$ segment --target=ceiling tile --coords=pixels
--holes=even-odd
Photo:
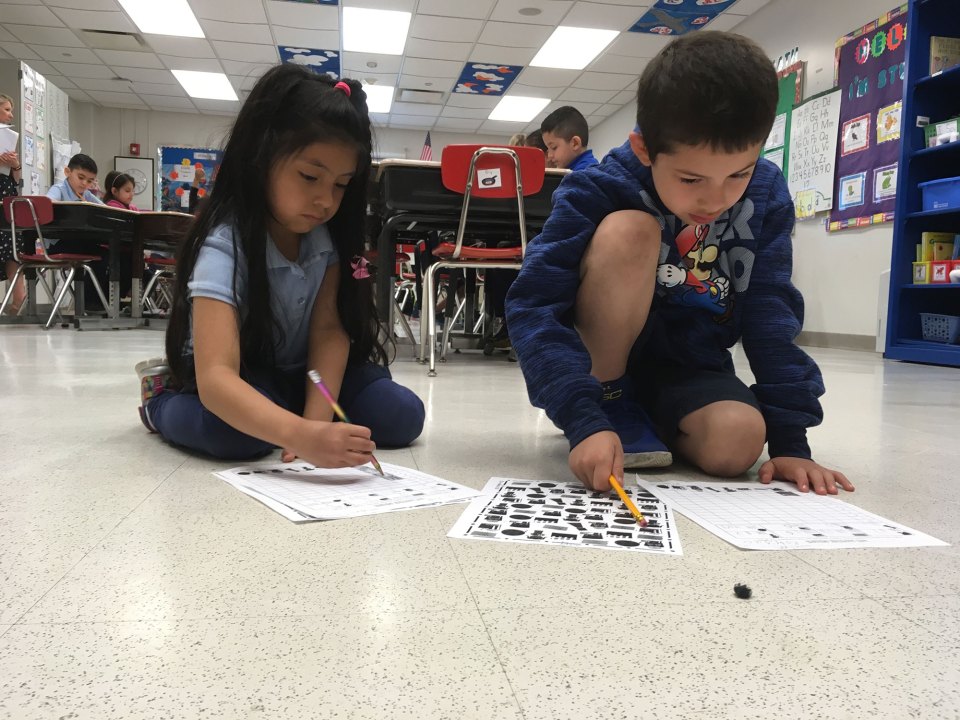
[[[368,72],[399,73],[402,65],[406,62],[402,56],[367,53],[345,52],[341,54],[341,70],[350,71],[357,74]],[[368,66],[368,63],[376,63],[373,67]]]
[[[113,65],[112,68],[118,76],[125,78],[138,83],[150,83],[171,84],[178,85],[177,80],[168,69],[153,69],[130,67]]]
[[[645,9],[631,6],[615,5],[582,1],[576,2],[563,21],[563,25],[567,26],[616,30],[626,31],[645,13]]]
[[[186,97],[186,94],[182,87],[179,83],[173,84],[137,83],[135,85],[136,92],[141,95],[148,95],[172,97]],[[173,79],[172,73],[170,76]]]
[[[553,32],[553,27],[537,25],[533,26],[502,22],[488,22],[484,27],[479,39],[479,43],[512,48],[540,48]]]
[[[739,0],[729,8],[737,14],[746,15],[751,15],[759,10],[768,4],[770,0]]]
[[[234,87],[240,92],[248,92],[253,89],[253,88],[263,73],[259,74],[253,74],[245,76],[241,75],[230,75],[229,77]]]
[[[499,97],[453,93],[448,99],[447,105],[465,108],[481,109],[482,108],[492,109],[499,101]]]
[[[584,116],[589,115],[596,111],[603,104],[596,102],[586,102],[572,101],[564,99],[558,99],[559,106],[575,106]],[[557,108],[553,108],[543,114],[544,117]]]
[[[179,97],[161,96],[145,94],[141,92],[139,95],[151,108],[167,110],[182,110],[195,111],[196,109],[192,102],[187,97]]]
[[[202,71],[207,72],[223,72],[223,68],[218,60],[214,59],[198,58],[187,58],[176,56],[164,55],[160,55],[161,60],[169,69]]]
[[[17,58],[14,58],[7,53],[2,49],[2,46],[0,46],[0,59],[7,60],[7,59],[11,60],[15,60]]]
[[[222,64],[226,74],[240,76],[254,76],[258,78],[273,66],[273,64],[254,63],[242,62],[230,60],[224,60]]]
[[[518,81],[511,85],[508,95],[543,98],[552,98],[556,96],[558,88],[546,88],[538,86],[528,85]]]
[[[2,27],[0,27],[0,44],[4,45],[10,42],[16,42],[16,38]]]
[[[391,113],[389,125],[392,127],[404,127],[430,129],[434,124],[437,118],[430,116],[396,115]]]
[[[484,120],[480,118],[459,118],[441,117],[437,119],[434,127],[441,129],[465,131],[473,131],[477,130]]]
[[[380,73],[369,71],[357,76],[360,79],[370,84],[391,86],[396,87],[398,79],[398,75],[389,73]]]
[[[151,52],[139,52],[112,50],[95,50],[96,54],[100,57],[103,62],[109,65],[116,65],[128,67],[152,68],[156,69],[163,68],[163,64],[158,56]]]
[[[95,91],[132,93],[135,89],[132,83],[108,79],[75,78],[74,81],[77,87],[86,91]]]
[[[61,62],[79,65],[92,64],[98,65],[102,64],[100,58],[91,51],[85,48],[78,48],[70,47],[66,48],[51,46],[33,46],[33,49],[45,60],[49,62]],[[71,73],[64,73],[69,76]]]
[[[75,83],[67,77],[57,74],[50,74],[45,76],[48,84],[52,84],[62,90],[65,90],[76,87]]]
[[[431,91],[439,91],[448,92],[453,86],[456,78],[438,78],[434,76],[415,76],[404,73],[399,78],[398,82],[401,87],[409,89],[419,89]]]
[[[430,105],[418,103],[394,102],[391,107],[391,115],[408,115],[436,117],[440,114],[442,106],[438,105]]]
[[[115,72],[110,68],[102,64],[77,64],[67,61],[62,62],[52,62],[53,66],[62,74],[73,79],[82,78],[89,78],[108,79],[115,76]]]
[[[415,8],[417,0],[341,0],[341,6],[359,7],[373,9],[389,10],[407,12],[413,12]]]
[[[31,45],[44,45],[64,47],[84,47],[83,43],[71,30],[61,27],[41,27],[37,26],[5,24],[5,28],[22,42]]]
[[[671,42],[673,38],[654,34],[644,33],[627,32],[620,35],[608,46],[608,51],[613,54],[629,56],[639,58],[652,58],[662,49]]]
[[[63,28],[64,24],[53,12],[38,2],[34,2],[29,4],[15,5],[3,4],[2,20],[5,25],[14,24],[55,27]]]
[[[513,122],[484,120],[477,132],[503,136],[505,142],[513,134],[522,130],[527,123],[523,122]]]
[[[49,5],[57,9],[61,8],[91,11],[103,11],[110,12],[117,11],[118,7],[116,0],[57,0],[49,2]],[[36,3],[38,0],[26,0],[27,3]]]
[[[409,74],[416,76],[432,76],[437,78],[452,79],[457,79],[463,68],[463,64],[456,61],[445,61],[411,57],[406,57],[403,61],[403,75]]]
[[[607,102],[614,104],[622,105],[636,100],[636,91],[633,89],[628,90],[616,94]]]
[[[146,106],[138,96],[132,93],[120,92],[87,91],[88,95],[101,104],[114,107],[130,107],[145,108]]]
[[[222,100],[217,100],[193,98],[191,100],[196,107],[202,110],[207,110],[224,112],[229,113],[235,113],[239,111],[241,103]]]
[[[516,0],[499,0],[489,20],[510,23],[522,23],[549,26],[548,35],[552,32],[554,27],[560,25],[564,17],[574,3],[570,1],[550,0],[524,0],[520,2]],[[534,8],[540,10],[540,14],[534,15],[521,14],[520,9]]]
[[[478,44],[473,48],[469,60],[473,62],[527,66],[536,54],[538,48],[530,47],[507,47],[496,45]]]
[[[565,88],[571,85],[580,75],[582,71],[574,70],[534,67],[526,67],[518,76],[517,81],[525,85],[549,88]]]
[[[219,57],[225,60],[230,60],[259,63],[276,63],[280,61],[276,46],[233,42],[228,42],[213,40],[212,44]]]
[[[339,31],[339,9],[335,6],[326,6],[309,3],[293,2],[276,2],[269,0],[265,4],[267,8],[267,13],[272,24],[295,28]]]
[[[79,101],[91,103],[95,102],[92,98],[83,91],[77,88],[62,88],[67,95],[72,99]]]
[[[626,74],[604,73],[587,71],[583,73],[573,84],[573,87],[589,89],[621,91],[634,83],[638,80],[638,75]]]
[[[455,42],[476,42],[484,24],[481,20],[417,14],[412,21],[409,33],[409,38],[421,38],[425,39],[442,38],[446,41]]]
[[[281,45],[321,49],[336,50],[340,49],[340,36],[338,31],[300,29],[274,25],[273,32],[276,42]]]
[[[215,53],[207,40],[200,38],[185,38],[150,34],[144,36],[151,48],[159,55],[180,56],[190,58],[216,58]]]
[[[111,12],[86,9],[66,9],[55,6],[54,10],[61,20],[70,28],[100,30],[116,32],[138,32],[138,28],[130,21],[124,13],[115,11]]]
[[[599,115],[608,116],[620,110],[627,105],[633,105],[633,102],[626,104],[606,104],[594,111],[593,115]]]
[[[635,74],[638,76],[651,58],[639,58],[616,54],[607,52],[588,66],[590,71],[594,71],[602,73]]]
[[[2,46],[13,58],[23,60],[39,59],[42,57],[25,44],[13,42],[10,43],[4,42]]]
[[[190,4],[197,18],[249,23],[266,23],[267,19],[261,0],[190,0]]]
[[[389,113],[370,113],[369,116],[372,122],[378,125],[385,126],[389,121]]]
[[[428,40],[416,38],[408,38],[406,43],[405,54],[414,57],[459,61],[466,62],[474,46],[469,43],[458,43]]]
[[[448,104],[441,110],[440,118],[445,118],[468,119],[485,118],[489,113],[489,108],[473,108],[459,107]]]
[[[746,16],[730,14],[725,12],[715,18],[705,26],[706,30],[727,31],[731,30],[745,20]]]
[[[269,25],[264,24],[238,23],[201,19],[200,24],[207,38],[214,40],[224,40],[272,45],[274,41]]]
[[[486,19],[494,5],[496,0],[420,0],[417,10],[418,14],[452,16],[463,18]]]

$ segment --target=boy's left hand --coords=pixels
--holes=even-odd
[[[838,486],[848,492],[853,492],[855,488],[841,472],[828,469],[809,459],[790,457],[776,457],[769,460],[763,464],[759,470],[759,478],[761,483],[768,484],[774,479],[794,482],[800,492],[806,492],[812,487],[815,493],[820,495],[831,494],[838,494]]]

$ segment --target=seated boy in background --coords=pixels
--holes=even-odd
[[[85,154],[77,154],[72,157],[64,171],[64,178],[49,188],[47,196],[56,201],[71,201],[75,202],[84,201],[103,204],[102,200],[92,191],[96,184],[98,169],[94,160]]]
[[[844,476],[812,461],[805,428],[821,423],[822,376],[814,361],[793,343],[802,326],[803,300],[791,283],[794,206],[781,171],[758,154],[773,124],[778,93],[776,73],[764,52],[748,39],[728,33],[701,31],[674,41],[646,66],[637,88],[637,131],[599,165],[569,175],[554,195],[553,210],[541,234],[530,243],[521,273],[507,296],[509,328],[531,398],[563,430],[570,443],[569,467],[588,488],[607,491],[611,474],[621,479],[624,468],[666,466],[673,460],[668,446],[708,474],[727,477],[741,475],[755,464],[767,442],[771,459],[760,467],[760,480],[785,479],[821,494],[854,489]],[[740,339],[757,382],[749,389],[735,374],[729,349]]]
[[[599,164],[588,146],[589,140],[589,131],[586,119],[577,109],[571,106],[564,106],[550,113],[541,123],[542,141],[547,149],[547,159],[555,167],[568,169],[576,171]]]

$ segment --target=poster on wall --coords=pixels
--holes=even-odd
[[[813,218],[816,213],[834,208],[834,173],[838,139],[838,128],[840,113],[840,90],[832,90],[812,98],[793,110],[789,150],[790,164],[787,176],[790,193],[794,200],[796,218],[800,220]]]
[[[191,210],[191,194],[199,201],[209,193],[217,176],[222,158],[222,151],[217,149],[160,146],[158,150],[160,162],[159,209],[163,211],[172,211],[187,212]]]
[[[35,166],[38,171],[45,171],[47,166],[47,144],[45,140],[37,138],[36,141],[36,149]]]
[[[772,130],[765,143],[762,154],[764,158],[776,164],[787,177],[789,170],[789,158],[788,151],[791,134],[791,116],[794,105],[800,101],[801,94],[800,73],[802,69],[802,63],[796,63],[786,73],[782,72],[778,73],[779,82],[777,112]]]
[[[23,127],[25,132],[33,134],[35,131],[35,107],[32,101],[24,101],[23,106]]]
[[[840,137],[836,166],[835,192],[838,199],[830,215],[829,230],[834,231],[892,221],[894,212],[901,126],[901,105],[905,67],[907,5],[904,5],[837,41],[835,63],[835,80],[842,95],[840,110]]]

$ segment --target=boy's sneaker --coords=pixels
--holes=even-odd
[[[635,399],[633,381],[625,375],[619,379],[604,384],[601,406],[614,428],[622,443],[624,454],[624,469],[666,467],[672,464],[672,454],[657,436],[650,418]]]
[[[139,363],[134,367],[140,381],[141,397],[141,405],[139,409],[140,418],[146,428],[151,432],[158,432],[149,417],[146,407],[150,399],[164,392],[171,375],[171,369],[164,358],[153,358]]]

